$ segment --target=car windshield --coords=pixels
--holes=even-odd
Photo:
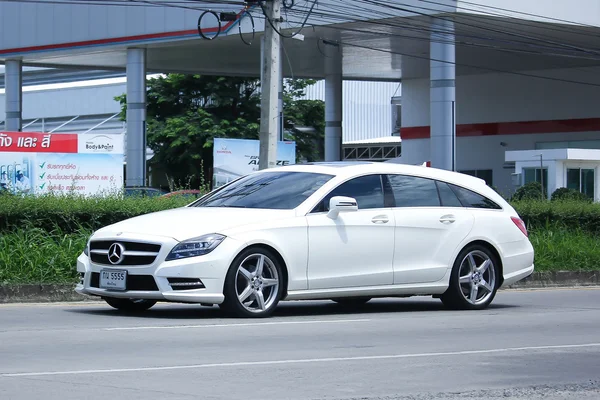
[[[283,171],[278,172],[267,172],[248,175],[208,195],[191,206],[196,207],[225,207],[248,208],[277,209],[292,209],[297,207],[334,176],[330,175],[314,173]]]

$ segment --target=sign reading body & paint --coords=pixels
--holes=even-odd
[[[0,191],[7,191],[18,194],[72,193],[82,195],[94,195],[121,190],[123,183],[124,135],[102,134],[57,134],[30,132],[0,132]]]

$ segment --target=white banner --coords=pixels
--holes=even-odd
[[[70,193],[80,195],[103,195],[119,193],[123,187],[124,135],[84,134],[53,134],[30,132],[0,132],[0,192],[7,192],[15,194],[38,195],[50,193],[61,194]]]
[[[259,164],[260,140],[214,138],[213,160],[213,189],[221,186],[237,178],[258,170]],[[295,164],[296,156],[296,142],[278,142],[277,153],[277,166]]]

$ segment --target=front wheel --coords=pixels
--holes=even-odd
[[[479,245],[471,245],[462,250],[455,261],[451,275],[449,287],[445,293],[440,297],[445,306],[454,309],[479,310],[487,308],[491,303],[495,296],[498,288],[499,278],[499,261],[495,255],[486,247]]]
[[[153,300],[139,299],[126,299],[107,297],[102,298],[112,307],[119,310],[129,312],[141,312],[145,311],[149,309],[157,303]]]
[[[266,249],[251,248],[243,251],[235,259],[227,273],[224,290],[225,300],[222,306],[225,310],[241,317],[267,317],[273,313],[283,294],[283,269],[274,253]]]

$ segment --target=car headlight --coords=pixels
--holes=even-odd
[[[215,234],[211,234],[187,240],[176,245],[167,256],[166,261],[174,260],[191,257],[199,256],[207,254],[214,250],[225,238],[225,235]]]
[[[83,251],[84,254],[89,257],[89,249],[90,247],[91,235],[90,238],[89,238]]]

